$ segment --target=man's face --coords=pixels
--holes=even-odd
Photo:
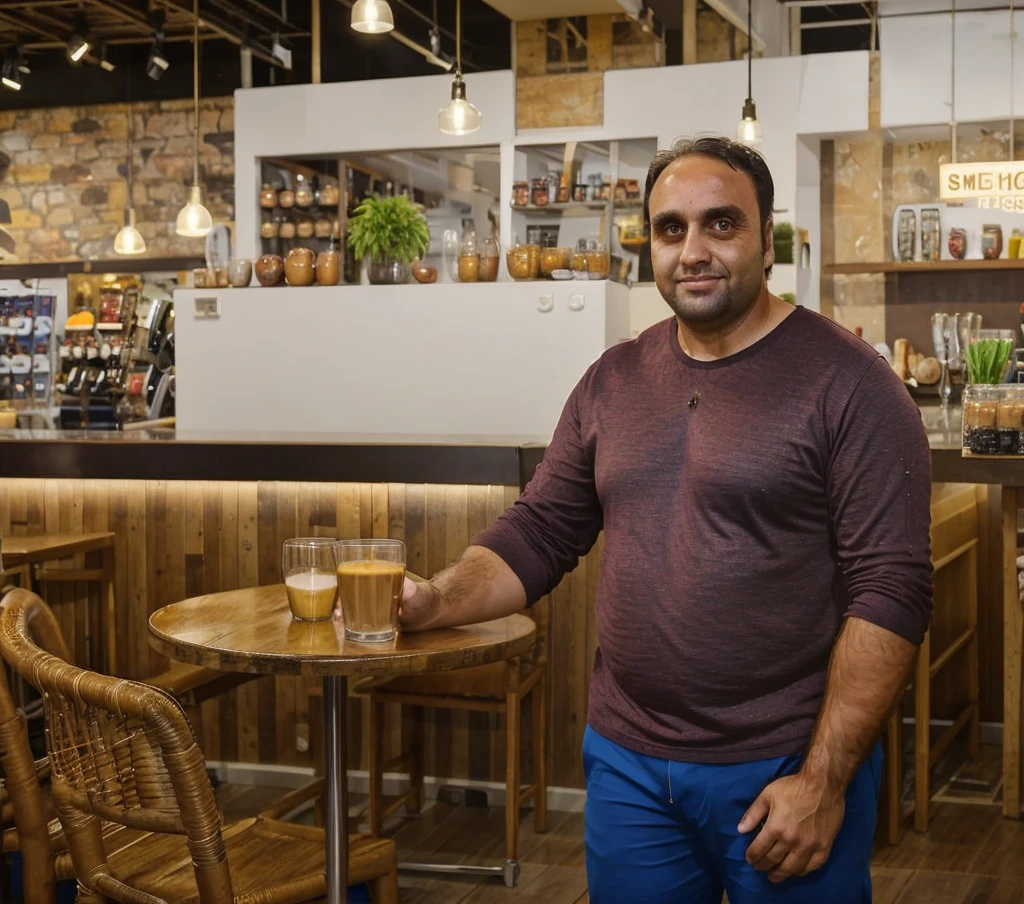
[[[695,154],[677,159],[660,175],[651,192],[649,203],[652,241],[651,248],[654,277],[660,293],[683,322],[724,326],[750,310],[764,286],[764,270],[775,261],[770,220],[762,236],[756,191],[750,177],[716,158]]]

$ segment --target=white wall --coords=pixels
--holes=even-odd
[[[436,113],[450,98],[452,76],[446,75],[236,90],[235,96],[235,132],[236,256],[258,257],[258,210],[255,201],[260,185],[258,158],[272,156],[330,155],[419,148],[466,147],[496,145],[514,134],[515,99],[513,73],[507,70],[472,74],[466,77],[468,98],[484,113],[481,130],[469,136],[446,136],[436,130]],[[511,183],[502,186],[502,197],[510,196]]]
[[[879,30],[881,57],[881,126],[890,128],[948,123],[950,119],[952,87],[952,17],[948,14],[887,16],[880,21]],[[1010,52],[1010,17],[1008,9],[984,12],[958,12],[956,16],[956,62],[955,119],[960,122],[1008,119],[1011,105]],[[1018,11],[1015,22],[1013,97],[1014,117],[1024,113],[1024,11]]]
[[[556,282],[316,288],[257,288],[222,290],[183,290],[176,292],[177,427],[186,430],[388,433],[420,433],[470,436],[521,435],[549,439],[568,394],[587,368],[609,346],[629,337],[629,294],[625,287],[604,281]],[[196,320],[194,298],[219,298],[220,319]],[[537,310],[540,295],[551,295],[555,305],[548,313]],[[573,295],[583,297],[583,310],[570,310]],[[294,339],[282,344],[282,329],[289,330]],[[229,392],[211,394],[211,387],[230,388]]]
[[[767,57],[787,55],[789,51],[789,34],[788,9],[780,2],[754,2],[752,9],[753,31],[756,38],[764,42],[763,55]],[[718,12],[745,32],[747,20],[747,0],[710,0],[709,4]]]

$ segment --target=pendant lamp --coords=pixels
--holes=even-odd
[[[134,119],[131,107],[129,107],[128,116],[129,120],[126,168],[127,190],[124,225],[117,233],[114,240],[114,252],[123,255],[138,255],[146,252],[146,246],[144,238],[136,227],[135,213],[133,207],[133,143]]]
[[[752,96],[752,56],[753,44],[752,21],[752,0],[748,0],[748,28],[747,32],[748,46],[747,52],[748,72],[748,87],[747,96],[743,105],[741,118],[737,130],[737,141],[752,147],[763,142],[763,131],[759,121],[756,106]]]
[[[481,128],[482,115],[478,108],[467,100],[465,83],[462,76],[461,63],[461,0],[457,0],[456,7],[456,68],[451,91],[451,100],[437,112],[437,126],[440,132],[451,135],[466,135],[477,131]]]
[[[202,193],[199,181],[199,131],[200,127],[199,98],[199,45],[198,41],[199,9],[198,0],[194,0],[194,37],[193,44],[194,58],[193,62],[194,92],[194,132],[195,136],[193,181],[189,190],[188,201],[177,215],[175,233],[187,237],[204,237],[211,231],[213,226],[211,215],[202,202]]]
[[[351,28],[358,32],[368,34],[381,34],[393,30],[394,26],[393,13],[387,0],[357,0],[352,8],[351,21]]]

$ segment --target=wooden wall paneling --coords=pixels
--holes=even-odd
[[[70,510],[72,502],[70,483],[53,481],[41,483],[29,493],[28,500],[31,514],[27,514],[28,520],[37,522],[27,524],[29,534],[42,533],[59,533],[63,529],[70,529]],[[85,665],[84,650],[79,649],[79,639],[76,635],[73,608],[69,606],[72,588],[70,584],[48,583],[39,587],[41,595],[52,608],[73,662]],[[33,504],[40,492],[42,496],[42,521],[37,521],[37,509]],[[54,567],[67,568],[68,562],[53,563]]]
[[[545,75],[547,71],[547,20],[517,21],[515,28],[516,43],[515,68],[518,77]]]
[[[432,576],[428,569],[427,562],[426,491],[425,484],[406,484],[404,488],[404,539],[407,549],[407,568],[421,577],[428,578]],[[409,749],[414,742],[417,718],[423,718],[423,714],[418,714],[410,707],[395,707],[401,710],[401,726],[399,735],[386,737],[385,742],[385,758],[397,755],[400,751]]]
[[[260,582],[259,549],[259,484],[252,482],[237,484],[238,558],[238,587],[258,586]],[[259,733],[255,718],[259,711],[259,692],[261,684],[273,682],[273,678],[265,677],[258,680],[241,684],[237,692],[237,732],[239,760],[245,762],[260,762]]]
[[[83,530],[87,532],[100,532],[109,530],[109,509],[112,492],[109,481],[81,481],[82,491],[82,520]],[[89,634],[92,639],[93,663],[107,662],[106,653],[108,640],[103,631],[103,605],[98,584],[85,584],[84,588],[87,595],[85,608],[87,613]],[[85,557],[89,568],[100,568],[102,564],[102,554],[94,553]],[[114,634],[110,640],[117,647],[117,614],[116,610],[117,598],[115,582],[115,621],[112,626]],[[116,561],[114,579],[116,583]]]
[[[337,535],[339,539],[354,539],[365,535],[361,531],[360,503],[361,495],[360,485],[349,483],[336,485],[336,521]]]
[[[978,523],[979,527],[978,569],[979,573],[978,595],[979,615],[979,680],[981,720],[1001,723],[1003,718],[1003,615],[1002,580],[1001,486],[978,485],[976,490],[979,501]]]
[[[537,128],[554,128],[602,125],[604,110],[604,72],[582,72],[562,75],[550,75],[518,78],[516,85],[516,120],[518,129]]]
[[[224,572],[225,564],[222,558],[222,525],[229,515],[219,484],[214,482],[201,482],[197,484],[201,504],[202,522],[201,564],[200,581],[204,593],[227,589]],[[201,704],[202,748],[207,759],[233,761],[237,760],[237,737],[233,730],[228,737],[221,731],[222,721],[222,706],[232,712],[230,725],[234,725],[235,711],[227,699],[228,695],[223,693],[220,697],[205,701]]]
[[[455,560],[467,546],[469,541],[468,522],[468,505],[469,487],[462,485],[445,486],[445,559],[447,565]],[[466,778],[469,774],[469,712],[465,710],[452,710],[450,714],[451,734],[451,750],[450,769],[446,774],[459,778]]]
[[[297,709],[297,686],[300,681],[291,675],[275,678],[274,689],[274,707],[261,710],[261,749],[264,737],[269,737],[272,731],[276,730],[276,762],[286,765],[304,765],[296,743]],[[263,542],[263,530],[261,525],[261,558],[265,555],[270,568],[266,575],[261,575],[261,584],[281,583],[280,558],[284,541],[302,535],[309,527],[300,528],[298,521],[298,496],[301,484],[290,482],[275,482],[267,489],[277,494],[277,519],[275,528],[270,537],[270,546]],[[276,716],[270,729],[264,731],[263,723],[268,715],[276,710]],[[267,742],[270,749],[275,750],[273,742]]]
[[[468,717],[467,777],[474,780],[489,780],[490,748],[494,742],[491,730],[491,718],[489,713],[469,712]],[[467,546],[488,524],[488,503],[490,487],[485,486],[468,487],[466,512]]]
[[[592,15],[587,17],[587,69],[591,72],[602,72],[613,67],[612,16],[608,15]]]
[[[119,595],[126,600],[126,622],[129,632],[126,647],[118,651],[118,661],[123,661],[126,654],[129,667],[127,677],[141,679],[152,673],[151,654],[147,640],[148,634],[148,613],[150,542],[147,527],[147,507],[149,484],[137,480],[125,483],[127,500],[125,553],[127,560],[125,566],[126,583]]]
[[[360,524],[359,533],[355,536],[368,538],[373,537],[373,518],[372,489],[370,484],[358,484],[359,500],[358,505]]]
[[[130,677],[133,673],[134,659],[126,661],[130,647],[129,640],[131,628],[132,614],[127,592],[128,584],[128,565],[131,554],[129,550],[127,481],[111,480],[104,483],[106,495],[107,529],[115,534],[114,561],[115,608],[115,640],[118,652],[118,665],[121,675]],[[95,485],[90,481],[87,486]],[[102,505],[102,501],[96,503]]]
[[[431,577],[446,567],[448,563],[448,554],[445,546],[446,530],[444,507],[445,503],[445,487],[429,483],[426,487],[426,525],[427,577]],[[447,710],[428,711],[425,738],[426,751],[425,772],[429,775],[450,775],[451,749],[451,712]]]
[[[144,618],[148,619],[149,614],[166,600],[166,584],[165,580],[167,548],[165,536],[167,515],[167,498],[166,481],[150,481],[145,484],[146,499],[144,536],[146,540],[147,594],[144,603]],[[140,678],[163,669],[166,659],[149,648],[147,633],[141,629],[134,639],[138,652],[141,673]],[[148,669],[142,665],[148,662]]]

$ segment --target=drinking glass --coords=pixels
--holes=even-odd
[[[406,548],[404,542],[388,539],[340,540],[334,546],[338,584],[346,639],[362,642],[385,642],[395,638],[397,626],[397,613],[405,576]]]
[[[332,538],[295,538],[285,541],[282,550],[282,575],[285,585],[290,609],[294,618],[300,620],[325,620],[331,618],[334,612],[337,594],[337,585],[334,546],[337,541]]]
[[[936,356],[941,366],[941,372],[938,390],[941,407],[945,407],[949,405],[951,394],[950,367],[950,348],[953,325],[951,315],[944,313],[934,313],[931,320],[933,344]]]

